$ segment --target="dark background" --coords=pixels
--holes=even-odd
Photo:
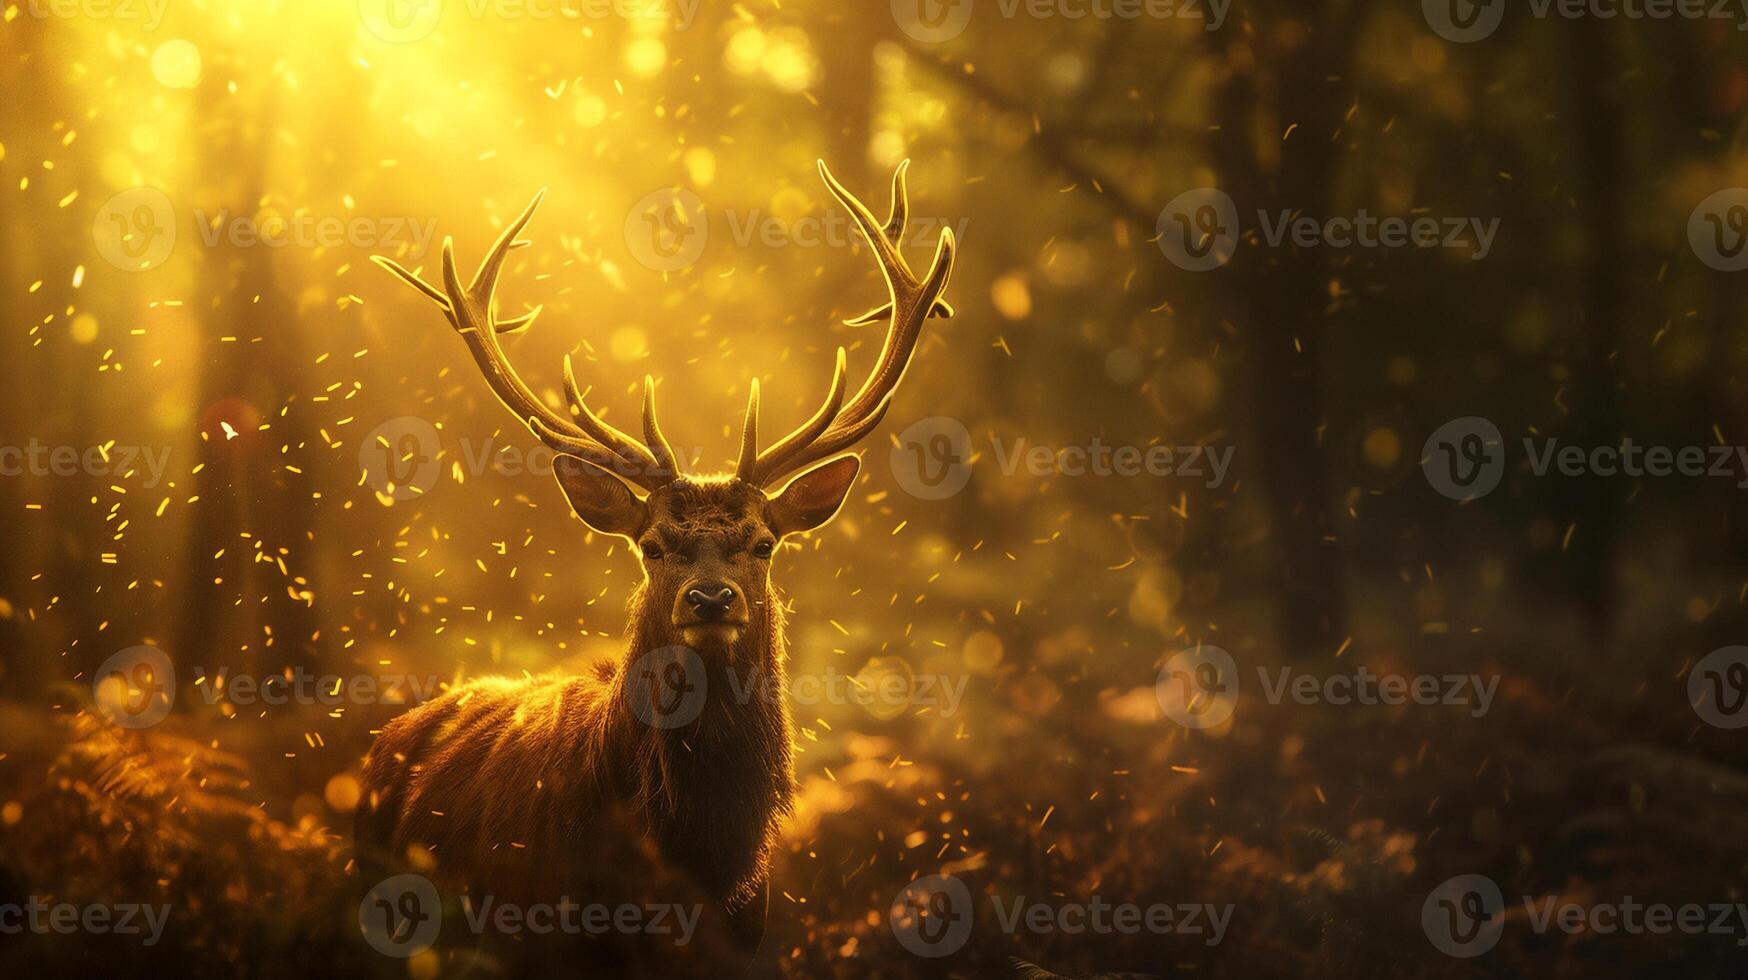
[[[499,292],[507,311],[543,302],[542,322],[507,347],[525,375],[554,405],[565,352],[608,419],[629,425],[643,373],[658,377],[669,437],[726,467],[749,380],[761,378],[770,430],[797,422],[825,389],[835,346],[849,346],[853,384],[872,363],[881,328],[839,324],[877,302],[881,285],[866,252],[794,232],[829,211],[815,157],[883,213],[887,175],[909,156],[913,215],[964,225],[950,321],[933,321],[843,515],[778,558],[796,672],[933,673],[967,681],[959,711],[797,706],[799,806],[778,862],[762,972],[792,976],[1001,975],[1011,955],[1071,976],[1116,970],[1175,976],[1727,976],[1748,962],[1734,935],[1537,934],[1519,917],[1479,960],[1444,957],[1422,932],[1421,903],[1447,877],[1483,873],[1506,893],[1579,902],[1736,902],[1748,876],[1748,743],[1688,703],[1692,665],[1748,635],[1748,478],[1535,475],[1521,444],[1736,446],[1748,439],[1748,274],[1709,266],[1688,231],[1703,200],[1748,182],[1748,19],[1540,18],[1514,4],[1489,38],[1446,41],[1418,2],[1235,2],[1216,31],[1197,18],[1035,16],[978,0],[962,33],[936,41],[907,34],[887,3],[702,3],[691,22],[473,15],[454,2],[429,37],[389,44],[354,5],[172,0],[156,28],[115,15],[50,16],[8,0],[0,40],[0,443],[168,451],[167,470],[0,476],[0,893],[173,906],[160,949],[105,936],[0,936],[0,960],[113,970],[171,956],[196,975],[273,975],[314,968],[421,978],[466,972],[456,959],[388,960],[358,940],[347,842],[359,760],[396,704],[232,708],[194,696],[193,673],[413,673],[442,680],[582,668],[614,653],[637,563],[575,522],[548,477],[465,467],[463,440],[531,448],[434,309],[365,260],[379,251],[434,271],[436,251],[395,250],[389,219],[436,223],[468,266],[540,186],[551,190]],[[891,898],[916,875],[958,874],[978,897],[1234,904],[1224,943],[1179,936],[1004,933],[982,918],[965,950],[939,961],[910,956],[885,921]],[[1499,682],[1492,708],[1267,704],[1255,669],[1477,674]],[[1353,216],[1499,219],[1493,250],[1270,245],[1254,215]],[[1082,447],[1230,446],[1228,479],[1003,473],[991,443]],[[1171,656],[1200,642],[1229,650],[1246,685],[1232,722],[1191,732],[1164,717],[1154,684]],[[162,725],[127,731],[93,709],[93,672],[136,643],[165,649],[179,668],[178,704]],[[1468,415],[1497,425],[1508,461],[1497,491],[1463,504],[1433,491],[1420,464],[1429,434]],[[1245,229],[1224,267],[1195,273],[1169,262],[1155,232],[1168,201],[1207,186],[1231,196]],[[958,420],[978,454],[965,490],[942,500],[907,493],[897,436],[936,415]],[[691,265],[650,269],[626,229],[646,195],[677,186],[704,204],[709,240]],[[114,194],[158,187],[176,212],[175,251],[146,272],[111,265],[101,244]],[[404,415],[442,428],[441,480],[398,501],[371,482],[369,432]],[[207,244],[197,221],[217,215],[362,217],[381,243]],[[783,229],[773,244],[735,231],[767,216]]]

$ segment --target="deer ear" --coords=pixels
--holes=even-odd
[[[860,461],[856,455],[846,455],[825,462],[801,474],[785,486],[771,501],[772,527],[779,535],[816,529],[825,524],[838,512],[859,473]]]
[[[593,529],[608,534],[635,537],[644,525],[647,513],[646,504],[612,473],[578,457],[566,454],[556,454],[553,462],[554,474],[577,516]]]

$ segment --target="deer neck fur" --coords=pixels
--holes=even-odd
[[[703,703],[696,720],[669,728],[649,724],[633,707],[633,698],[648,697],[661,678],[640,677],[638,673],[662,656],[656,651],[683,646],[662,609],[651,609],[642,587],[632,598],[627,659],[612,681],[608,739],[620,741],[606,757],[629,761],[620,774],[621,788],[662,850],[709,888],[733,900],[747,898],[763,882],[780,821],[793,807],[793,764],[785,666],[785,626],[782,610],[774,598],[752,612],[750,623],[730,647],[695,651],[703,665]]]

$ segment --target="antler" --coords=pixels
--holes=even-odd
[[[882,227],[865,205],[835,180],[823,161],[818,162],[819,173],[834,196],[851,213],[879,263],[889,291],[889,302],[845,323],[854,326],[890,317],[888,331],[878,364],[848,404],[844,405],[846,352],[839,347],[831,386],[823,404],[813,416],[771,447],[755,453],[757,440],[758,389],[755,381],[750,397],[737,473],[738,477],[761,488],[853,445],[878,425],[908,364],[927,317],[952,317],[955,311],[941,296],[950,278],[956,246],[952,229],[943,227],[928,274],[919,280],[899,250],[908,216],[906,174],[910,160],[904,160],[894,173],[889,217]]]
[[[676,458],[656,423],[653,378],[646,375],[643,408],[644,443],[601,420],[584,402],[567,353],[563,363],[564,390],[575,419],[550,408],[527,387],[506,357],[497,336],[527,329],[541,311],[541,307],[508,321],[497,320],[494,290],[508,251],[531,244],[516,238],[545,196],[544,188],[497,240],[467,287],[461,285],[454,257],[452,240],[446,237],[442,249],[443,290],[439,290],[393,260],[375,255],[371,259],[437,303],[461,336],[495,394],[550,448],[613,471],[651,492],[674,479],[678,472]]]

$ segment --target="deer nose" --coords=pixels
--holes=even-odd
[[[736,598],[736,593],[733,587],[725,583],[718,582],[701,584],[688,590],[685,594],[686,601],[701,618],[710,619],[720,618],[729,610]]]

